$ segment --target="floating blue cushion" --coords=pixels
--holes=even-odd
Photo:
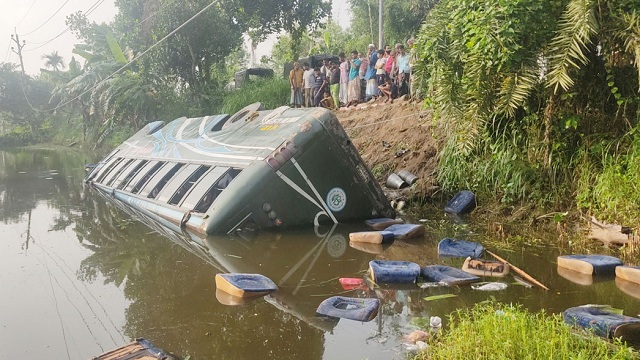
[[[224,274],[217,274],[219,275],[232,285],[246,292],[271,292],[277,290],[277,285],[272,280],[265,276],[260,274],[229,273]]]
[[[471,212],[476,206],[476,202],[475,195],[470,191],[466,190],[462,190],[455,195],[446,205],[444,209],[446,212],[454,214],[463,214]]]
[[[366,225],[376,230],[383,230],[388,227],[395,224],[402,224],[404,220],[400,219],[382,218],[379,218],[375,219],[370,219],[365,221]]]
[[[348,297],[334,296],[323,301],[318,307],[316,311],[316,315],[326,316],[334,318],[341,318],[366,322],[375,318],[378,312],[380,301],[374,298],[352,298]]]
[[[467,258],[465,257],[477,258],[481,256],[485,248],[479,243],[462,240],[458,240],[449,238],[445,238],[440,241],[438,245],[438,255],[442,257],[456,257]]]
[[[449,286],[465,284],[480,281],[479,277],[465,272],[460,269],[448,266],[440,265],[431,265],[420,268],[420,276],[429,282],[442,282]]]
[[[563,320],[567,323],[571,325],[593,330],[596,335],[610,339],[614,337],[627,336],[638,341],[640,338],[640,319],[636,318],[612,313],[607,311],[602,307],[588,306],[582,306],[570,308],[563,312]]]
[[[422,235],[425,233],[425,229],[424,225],[418,224],[396,224],[390,226],[385,229],[386,232],[392,232],[395,239],[402,239]]]
[[[558,259],[567,259],[585,262],[593,266],[593,275],[610,275],[615,273],[615,268],[620,265],[624,265],[622,261],[616,257],[604,255],[589,255],[575,254],[573,255],[567,255],[559,256]]]
[[[404,261],[373,260],[369,262],[371,274],[374,281],[384,283],[412,283],[416,281],[420,272],[420,266],[412,262]]]

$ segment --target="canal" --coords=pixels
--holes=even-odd
[[[194,359],[403,359],[406,353],[401,338],[415,329],[410,320],[416,317],[441,316],[446,327],[448,313],[490,299],[517,304],[534,311],[561,312],[568,307],[586,304],[608,304],[634,316],[640,313],[640,289],[627,287],[611,278],[577,278],[557,271],[555,260],[558,255],[572,253],[567,242],[557,245],[556,233],[541,233],[525,226],[511,241],[499,241],[486,231],[486,224],[471,224],[468,219],[450,218],[441,213],[424,214],[429,230],[424,238],[400,241],[385,247],[350,247],[348,232],[365,230],[361,224],[301,229],[278,233],[243,234],[239,236],[202,238],[170,232],[143,218],[137,218],[83,185],[84,164],[95,160],[86,154],[69,151],[22,149],[0,152],[0,340],[3,346],[0,359],[86,359],[127,343],[131,338],[143,337],[176,356]],[[478,241],[549,286],[550,291],[518,285],[511,276],[498,280],[508,284],[506,291],[484,292],[467,287],[420,287],[344,290],[337,280],[341,277],[364,277],[370,259],[411,260],[421,265],[444,264],[460,267],[463,259],[438,259],[437,242],[446,237]],[[227,271],[260,273],[274,280],[280,289],[271,296],[240,304],[232,303],[215,289],[214,274]],[[331,321],[314,316],[319,302],[333,295],[379,298],[383,305],[377,318],[367,324],[347,320]],[[456,295],[447,299],[428,301],[423,298],[443,294]],[[602,253],[616,255],[615,251],[601,249]]]

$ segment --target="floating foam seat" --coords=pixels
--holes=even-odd
[[[397,224],[402,224],[404,221],[401,219],[382,218],[378,218],[376,219],[370,219],[365,221],[366,225],[370,227],[375,230],[383,230],[392,225]]]
[[[441,282],[449,286],[456,285],[461,285],[480,281],[479,277],[467,273],[459,269],[453,267],[441,265],[431,265],[420,268],[420,276],[425,280],[429,282]]]
[[[475,195],[470,191],[466,190],[462,190],[455,195],[446,205],[444,209],[446,212],[459,215],[468,213],[472,211],[476,206],[476,202]]]
[[[369,262],[369,269],[372,279],[377,282],[384,283],[415,283],[420,273],[420,266],[412,262],[404,261],[373,260]]]
[[[242,298],[260,296],[270,293],[277,290],[277,285],[270,279],[262,275],[258,274],[229,273],[225,274],[216,274],[215,279],[217,289],[219,289],[231,295]]]
[[[601,275],[610,275],[615,273],[615,268],[618,266],[623,264],[621,260],[615,257],[603,255],[584,255],[577,254],[573,255],[565,255],[557,257],[557,262],[558,266],[586,274]]]
[[[462,268],[463,271],[477,276],[504,277],[509,273],[509,265],[501,262],[497,261],[478,259],[472,259],[471,257],[467,257],[464,262]]]
[[[368,231],[364,232],[360,232],[350,233],[349,236],[350,241],[355,242],[369,243],[376,244],[380,244],[384,242],[388,242],[394,240],[394,233],[387,231]]]
[[[475,258],[479,257],[483,254],[484,248],[481,244],[464,240],[458,240],[449,238],[445,238],[440,241],[438,245],[438,255],[442,257],[459,257],[464,258],[468,257]]]
[[[640,287],[640,266],[617,266],[615,269],[616,277],[638,284]]]
[[[425,231],[424,225],[418,224],[395,224],[397,225],[392,225],[386,228],[384,231],[393,233],[395,239],[404,239],[424,235]]]
[[[340,318],[366,322],[373,320],[376,316],[380,305],[380,300],[373,298],[352,298],[348,297],[334,296],[323,301],[318,307],[316,311],[317,315],[335,318]]]
[[[574,307],[568,309],[563,312],[563,320],[570,325],[592,330],[598,336],[610,339],[615,338],[620,338],[624,341],[634,344],[640,343],[640,319],[613,313],[607,311],[606,307],[587,305],[584,306]]]

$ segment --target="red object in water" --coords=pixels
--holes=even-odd
[[[361,278],[339,278],[339,282],[340,282],[344,290],[366,289],[366,285],[363,279]]]

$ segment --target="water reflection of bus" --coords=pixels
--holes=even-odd
[[[231,116],[221,115],[198,118],[179,118],[163,126],[162,122],[152,122],[117,148],[96,166],[87,176],[85,180],[99,190],[144,213],[156,215],[184,228],[203,234],[227,234],[242,228],[280,228],[311,224],[316,226],[379,216],[394,216],[393,211],[379,186],[333,114],[323,109],[294,109],[283,107],[270,111],[262,111],[258,102]]]

